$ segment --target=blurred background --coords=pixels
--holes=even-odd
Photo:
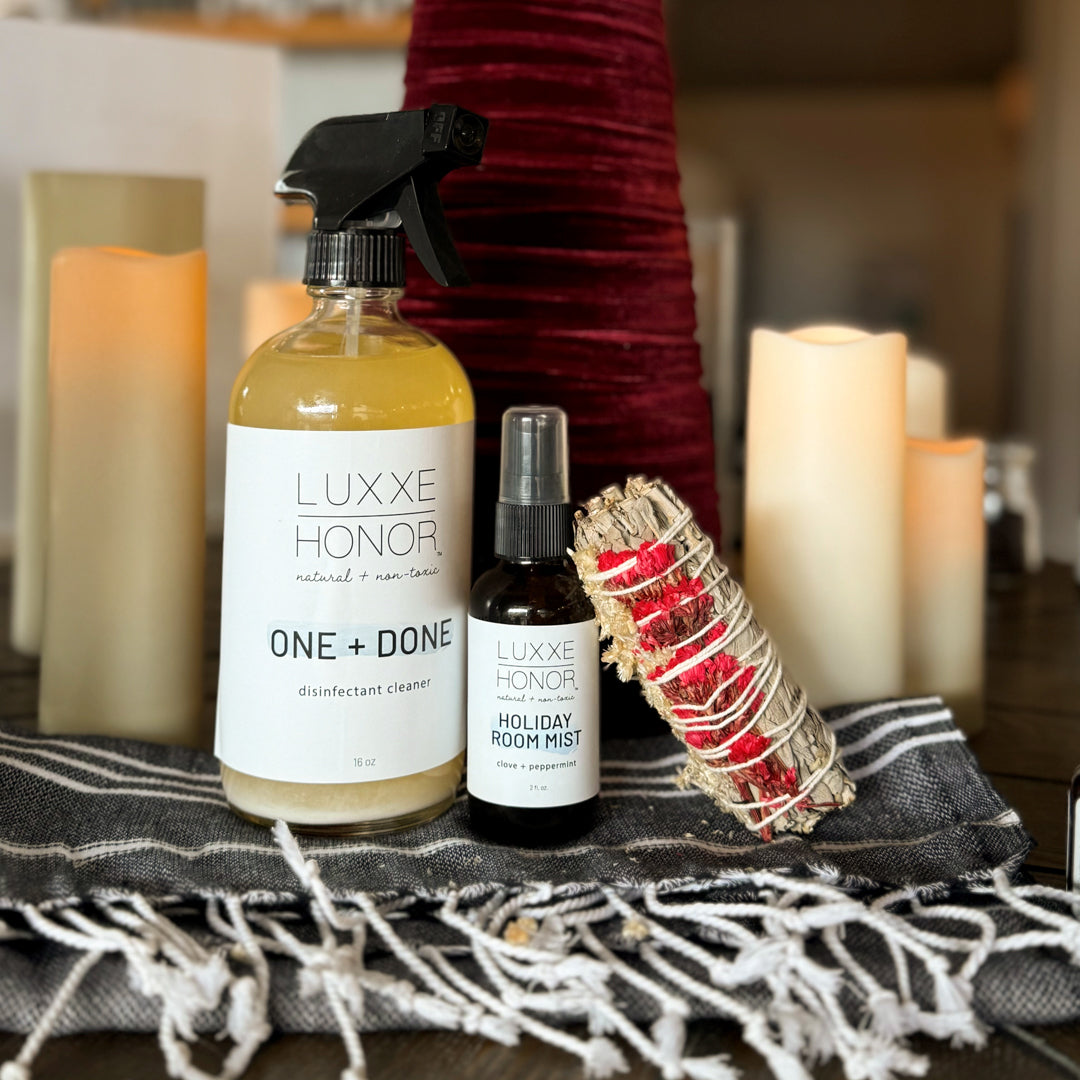
[[[668,0],[668,32],[677,87],[677,125],[707,381],[713,392],[725,542],[739,543],[741,444],[749,329],[834,321],[907,333],[913,351],[935,357],[950,371],[952,430],[1034,443],[1046,555],[1076,564],[1080,508],[1080,4],[1073,0],[770,0]],[[30,168],[167,173],[208,177],[206,235],[212,270],[208,505],[211,523],[220,522],[225,402],[242,354],[242,292],[250,278],[299,275],[307,222],[304,213],[276,205],[269,192],[281,164],[304,130],[327,115],[399,107],[409,29],[409,4],[388,0],[333,5],[322,0],[208,0],[199,6],[114,0],[0,0],[0,200],[0,543],[11,534],[21,175]],[[112,48],[131,53],[136,36],[152,75],[144,97],[125,89]],[[169,123],[167,148],[153,131]]]

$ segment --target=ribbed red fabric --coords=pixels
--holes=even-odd
[[[416,0],[406,79],[406,108],[448,101],[483,114],[492,122],[481,167],[453,172],[440,186],[451,228],[474,285],[443,290],[425,275],[411,254],[407,315],[450,345],[470,373],[478,401],[477,505],[483,530],[495,492],[500,415],[510,404],[555,403],[569,413],[574,495],[583,499],[632,472],[663,476],[680,492],[706,530],[719,537],[709,402],[701,386],[689,258],[675,157],[671,75],[660,0]],[[479,551],[486,550],[487,529],[476,536]]]

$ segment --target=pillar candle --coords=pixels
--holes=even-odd
[[[248,282],[245,288],[244,303],[244,343],[245,357],[251,355],[257,348],[271,337],[305,319],[312,312],[313,302],[302,283],[291,280],[259,279]]]
[[[906,434],[911,437],[925,439],[944,439],[948,432],[948,378],[944,365],[925,357],[909,354],[906,367]]]
[[[46,485],[48,427],[47,400],[49,284],[52,257],[64,246],[109,244],[137,248],[171,255],[203,247],[203,180],[104,174],[41,172],[27,175],[23,193],[23,251],[21,285],[20,368],[16,470],[15,538],[10,635],[13,648],[30,656],[40,653],[44,596],[44,565],[48,494]]]
[[[204,521],[205,338],[206,264],[202,251],[166,257],[119,249],[79,248],[62,250],[54,259],[51,292],[49,391],[49,508],[39,726],[46,732],[109,734],[188,744],[197,742],[202,706]]]
[[[902,533],[905,397],[905,338],[897,333],[871,335],[845,327],[811,327],[784,334],[760,329],[752,335],[748,415],[745,566],[746,588],[761,623],[777,643],[781,657],[816,707],[900,694],[902,683]]]
[[[960,727],[970,733],[981,729],[983,722],[984,586],[986,547],[983,505],[985,446],[979,439],[937,441],[909,439],[907,443],[904,524],[904,620],[905,694],[941,694],[952,709]]]

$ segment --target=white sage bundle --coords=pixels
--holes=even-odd
[[[810,832],[824,813],[852,803],[856,788],[838,759],[834,734],[807,702],[805,693],[786,676],[774,644],[755,619],[745,593],[715,556],[713,543],[697,526],[690,511],[663,481],[631,477],[624,488],[611,485],[576,514],[574,560],[605,637],[612,639],[604,655],[625,682],[636,676],[647,699],[688,747],[688,762],[677,783],[696,786],[767,841],[778,831]]]

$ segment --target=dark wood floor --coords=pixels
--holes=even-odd
[[[1067,789],[1072,770],[1080,763],[1080,592],[1067,568],[1050,564],[1041,574],[992,583],[988,607],[986,728],[971,744],[1001,794],[1016,807],[1036,842],[1028,867],[1044,884],[1064,884]],[[578,1080],[583,1074],[578,1060],[526,1037],[519,1047],[510,1049],[462,1034],[432,1033],[385,1033],[364,1038],[371,1080]],[[972,1080],[1043,1080],[1080,1075],[1080,1022],[1060,1027],[996,1032],[985,1051],[955,1050],[926,1039],[915,1040],[915,1048],[931,1057],[930,1076]],[[154,1037],[103,1033],[53,1040],[43,1051],[33,1073],[38,1080],[140,1080],[165,1076]],[[311,1080],[337,1077],[346,1060],[338,1039],[330,1036],[279,1036],[261,1050],[247,1076],[252,1080]],[[32,725],[36,711],[37,665],[11,652],[5,644],[0,650],[0,716]],[[715,1023],[694,1026],[687,1049],[693,1056],[725,1053],[748,1080],[765,1080],[770,1074],[759,1057],[743,1045],[731,1025]],[[217,626],[217,560],[211,557],[208,587],[208,627]],[[627,1080],[656,1080],[658,1071],[637,1059],[626,1074]],[[224,1051],[207,1040],[198,1049],[203,1067],[209,1069]],[[14,1056],[22,1042],[18,1037],[0,1035],[0,1062]],[[216,683],[216,657],[209,655],[207,673],[208,703]],[[842,1077],[842,1070],[835,1062],[814,1072],[823,1080]],[[0,579],[0,596],[7,601],[7,572]]]

